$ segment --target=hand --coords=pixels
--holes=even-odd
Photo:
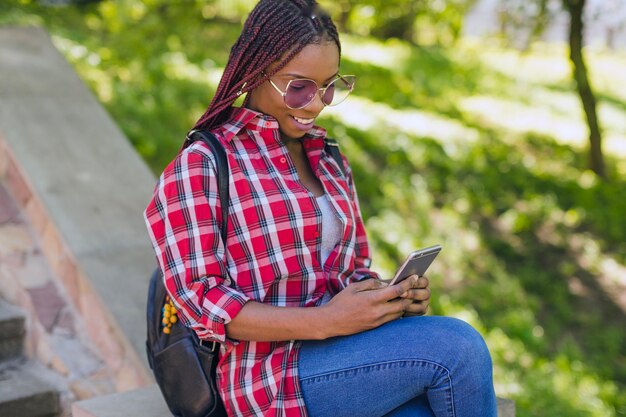
[[[413,302],[412,298],[400,298],[404,293],[410,294],[412,281],[408,279],[398,284],[391,286],[376,279],[369,279],[363,281],[352,283],[331,299],[328,303],[320,308],[324,314],[324,325],[327,329],[327,337],[352,334],[375,328],[385,323],[401,317]]]
[[[405,309],[404,317],[420,315],[426,314],[429,304],[430,296],[429,281],[425,276],[419,277],[416,275],[412,275],[403,282],[410,281],[411,284],[411,288],[403,294],[400,297],[406,300],[412,300],[412,303]]]

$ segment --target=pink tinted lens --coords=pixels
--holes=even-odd
[[[292,108],[300,108],[304,107],[312,101],[317,93],[318,88],[314,81],[310,80],[294,80],[290,82],[284,98],[286,105]]]
[[[328,86],[325,91],[323,97],[323,101],[326,105],[330,105],[333,103],[333,99],[334,99],[337,80],[334,81],[334,82],[329,85]]]

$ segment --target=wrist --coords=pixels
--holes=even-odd
[[[313,338],[316,340],[323,340],[334,336],[332,330],[331,313],[329,309],[327,304],[321,306],[312,308],[314,315],[312,319],[313,327]]]

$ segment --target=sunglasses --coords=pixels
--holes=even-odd
[[[326,106],[334,106],[344,101],[353,89],[356,81],[356,76],[352,75],[339,75],[325,87],[320,88],[314,80],[308,79],[293,79],[288,82],[285,91],[282,91],[272,80],[268,78],[269,83],[282,95],[287,107],[291,109],[300,109],[305,107],[314,100],[316,93],[319,93],[322,103]]]

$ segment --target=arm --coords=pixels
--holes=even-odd
[[[235,284],[225,285],[224,279],[227,275],[224,260],[224,248],[217,219],[221,219],[221,210],[217,183],[212,159],[198,149],[204,149],[193,145],[178,156],[164,171],[155,190],[154,195],[145,212],[145,219],[167,290],[175,304],[182,322],[195,331],[203,339],[224,342],[226,335],[224,325],[234,317],[248,300],[247,296],[238,290]]]
[[[407,279],[391,287],[378,280],[367,280],[351,284],[337,295],[326,305],[319,307],[279,307],[248,301],[236,317],[226,325],[227,332],[230,338],[245,340],[268,341],[298,340],[315,339],[320,340],[335,336],[352,334],[375,328],[389,321],[399,318],[412,303],[411,299],[398,299],[416,285],[416,280]]]

